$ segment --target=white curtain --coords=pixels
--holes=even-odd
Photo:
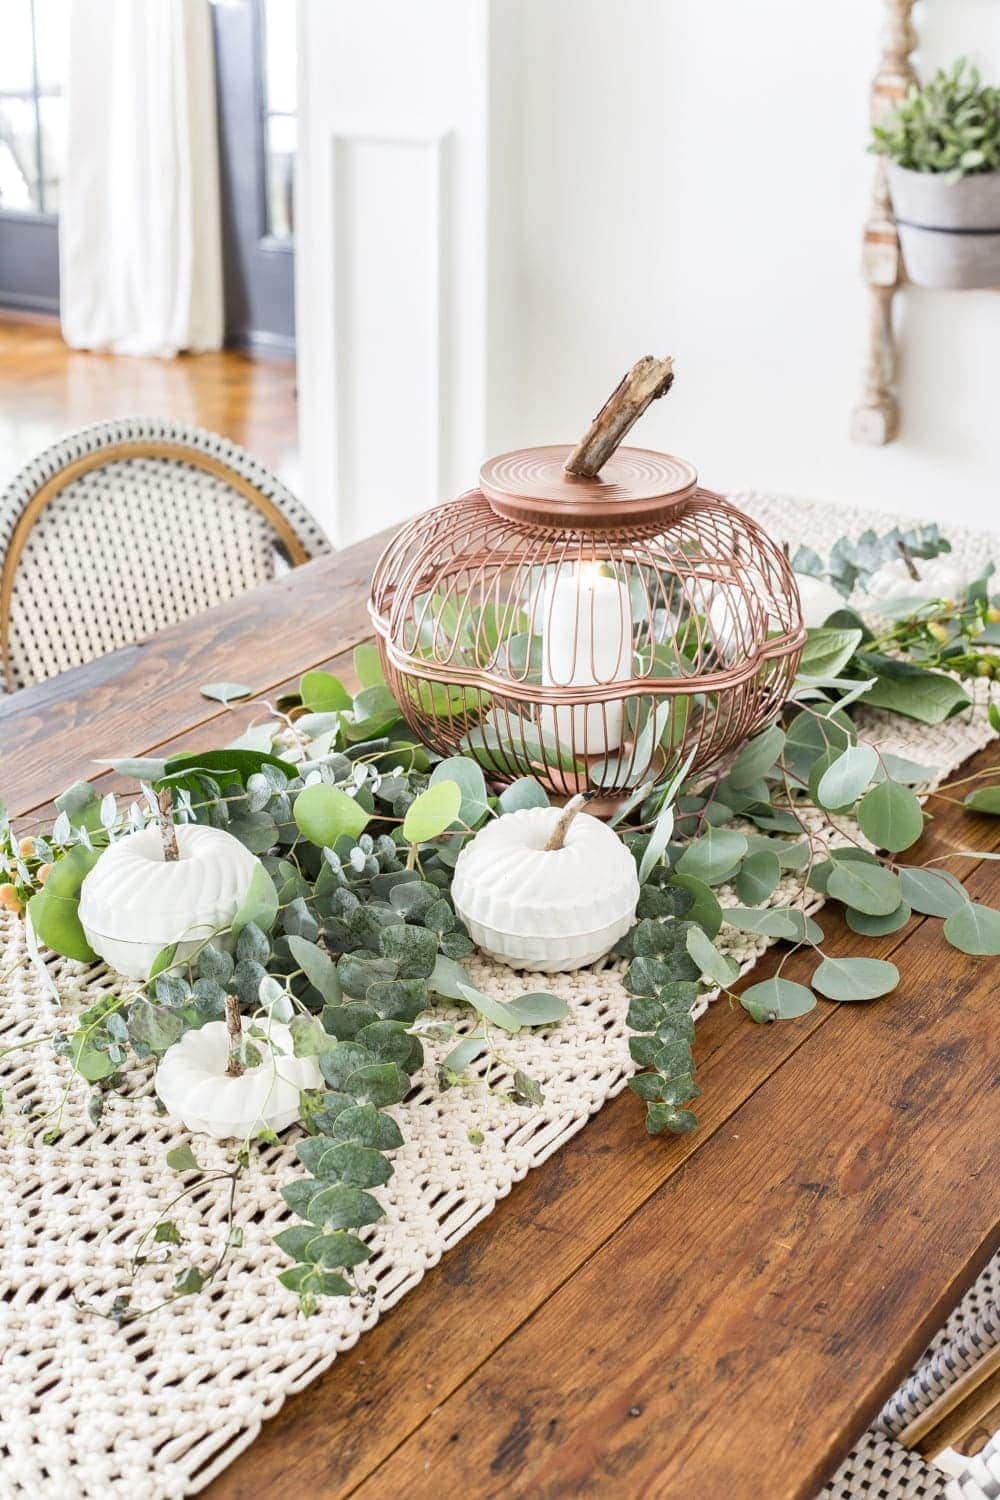
[[[210,0],[72,0],[69,47],[67,151],[60,209],[61,320],[64,337],[71,346],[134,355],[172,356],[181,350],[202,351],[221,347],[224,321],[215,90]]]

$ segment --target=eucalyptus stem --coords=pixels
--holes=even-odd
[[[228,1077],[238,1077],[243,1074],[244,1068],[240,1055],[242,1040],[242,1024],[238,997],[228,993],[225,998],[225,1014],[229,1040],[229,1047],[226,1072]]]

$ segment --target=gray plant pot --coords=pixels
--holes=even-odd
[[[891,163],[888,168],[888,179],[907,275],[914,284],[932,288],[975,288],[1000,286],[1000,172],[974,174],[949,184],[941,174],[916,172]]]

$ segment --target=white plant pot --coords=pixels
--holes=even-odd
[[[531,808],[505,815],[481,829],[458,857],[452,888],[453,904],[475,943],[490,956],[514,967],[553,973],[581,968],[602,958],[634,924],[639,886],[634,858],[611,828],[588,814],[580,812],[569,826],[562,849],[545,850],[545,844],[561,812],[558,808]]]
[[[943,174],[916,172],[891,163],[888,167],[888,179],[907,277],[915,284],[930,288],[964,288],[1000,287],[1000,172],[973,174],[950,184]]]

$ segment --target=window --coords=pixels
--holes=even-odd
[[[297,141],[296,44],[294,15],[286,0],[262,0],[261,19],[263,31],[263,59],[262,98],[266,188],[266,234],[272,238],[286,240],[292,237],[294,225],[293,193],[295,156]]]
[[[65,100],[63,96],[68,25],[68,0],[3,0],[3,40],[0,49],[0,212],[50,217],[58,213],[65,130]]]

